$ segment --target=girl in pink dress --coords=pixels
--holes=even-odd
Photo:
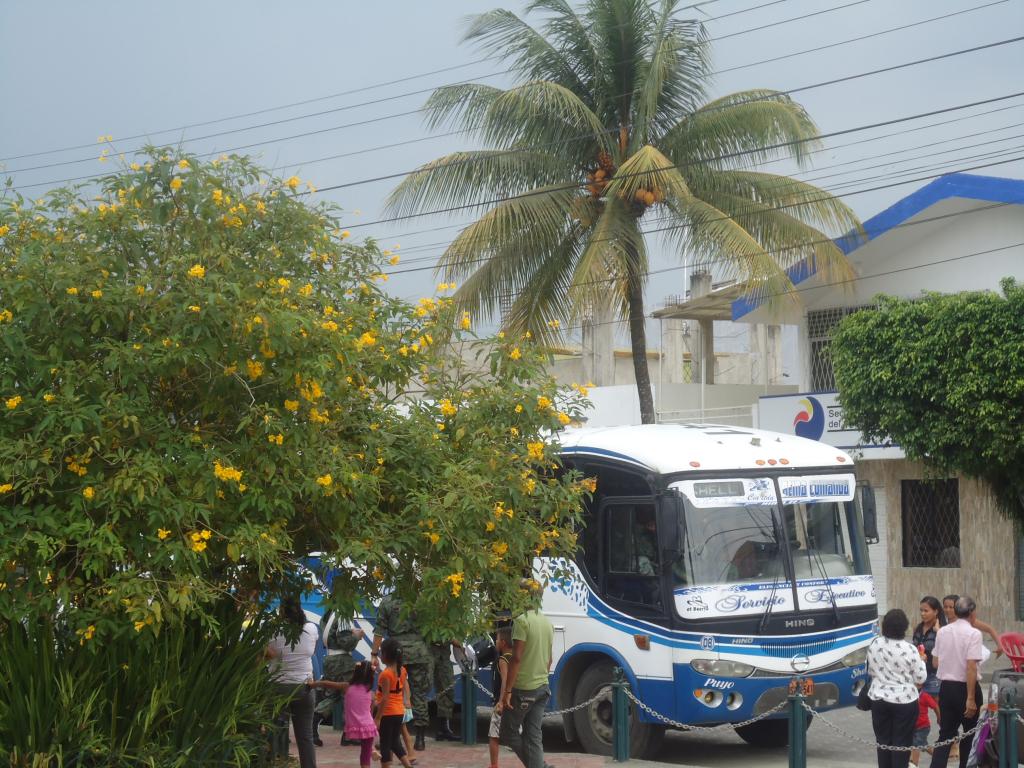
[[[370,768],[374,744],[378,731],[371,710],[373,695],[374,673],[371,665],[365,661],[359,661],[354,668],[349,682],[337,682],[325,680],[316,681],[315,686],[343,691],[345,696],[345,726],[344,733],[346,738],[360,742],[360,768]]]

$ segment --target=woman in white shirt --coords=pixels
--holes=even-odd
[[[290,626],[281,634],[274,636],[265,653],[270,660],[270,668],[282,696],[291,696],[282,714],[283,743],[287,743],[287,721],[290,713],[301,768],[316,768],[315,746],[313,740],[313,718],[315,699],[312,689],[306,685],[313,679],[312,658],[316,650],[319,634],[317,625],[308,620],[298,600],[293,598],[282,600],[280,608],[281,615]]]
[[[918,688],[926,681],[927,673],[925,664],[916,648],[904,639],[910,623],[902,609],[892,609],[882,618],[881,635],[873,640],[868,650],[868,674],[872,677],[868,695],[872,702],[872,722],[876,743],[910,748],[919,711]],[[895,752],[877,749],[877,761],[879,768],[908,768],[910,751]]]

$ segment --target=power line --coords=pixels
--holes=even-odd
[[[903,149],[860,158],[856,160],[819,167],[807,172],[823,171],[935,146],[963,139],[992,133],[1023,125],[1024,122],[998,128],[974,133],[934,142],[927,143]],[[961,151],[1017,138],[1024,138],[1024,133],[1014,136],[1006,137],[988,142],[981,142],[927,155],[893,161],[899,164],[931,156]],[[418,244],[403,250],[403,264],[434,260],[435,255],[405,260],[404,255],[409,253],[448,245],[451,241],[438,241],[433,243]],[[879,166],[869,166],[848,171],[809,178],[804,178],[802,173],[797,180],[803,183],[817,182],[823,179],[871,169]],[[466,223],[455,223],[425,230],[396,234],[395,237],[405,237],[426,232],[465,227]],[[769,160],[762,163],[757,163],[747,167],[748,169],[777,162],[776,160]],[[652,220],[652,224],[664,220],[671,220],[669,216]],[[831,151],[826,148],[814,152]],[[957,163],[968,158],[958,158]],[[785,180],[781,184],[786,185]]]
[[[433,87],[322,111],[239,128],[222,131],[190,139],[193,142],[318,116],[398,99],[411,95],[417,95],[433,91],[437,88],[462,84],[470,84],[479,79],[485,79],[514,72],[514,67],[506,70],[481,76],[473,79]],[[413,115],[423,111],[423,107],[368,119],[256,142],[199,154],[198,157],[207,157],[219,154],[235,152],[269,144],[292,140]],[[925,24],[1006,2],[1009,0],[998,0],[979,6],[932,18],[817,48],[776,57],[770,61],[798,56],[908,28]],[[60,166],[95,161],[95,156],[9,170],[10,174]],[[24,185],[20,188],[32,188],[70,182],[101,178],[104,174],[88,174],[86,175]],[[876,74],[891,70],[887,68],[873,72],[781,92],[787,94],[838,83],[850,79]],[[928,62],[936,59],[980,50],[986,46],[976,48],[897,66],[892,69]],[[349,156],[356,153],[343,153],[300,163],[289,163],[288,166],[296,166]],[[367,148],[364,152],[422,141],[433,140],[437,136],[432,136],[380,147]],[[754,62],[722,71],[730,71],[757,65],[764,62]],[[827,10],[836,10],[871,0],[857,0],[857,2]],[[442,135],[453,135],[472,132],[470,130],[448,132]],[[136,153],[143,147],[135,147],[126,153]],[[619,96],[635,95],[636,90]],[[805,17],[796,17],[788,21],[796,20]],[[720,72],[710,72],[709,75],[719,74]],[[816,15],[825,11],[820,11],[810,15]]]
[[[955,173],[964,173],[1014,162],[1024,159],[1024,154],[1010,159],[967,167],[930,175],[916,177],[911,179],[883,184],[833,195],[829,194],[816,200],[803,201],[769,208],[768,211],[754,211],[733,216],[722,216],[707,220],[706,224],[719,220],[746,218],[752,215],[761,215],[766,212],[785,210],[789,208],[796,208],[816,202],[825,201],[834,197],[845,198],[919,182],[932,180]],[[643,231],[645,235],[688,229],[692,227],[688,222]],[[390,276],[437,269],[435,265],[424,267],[416,267],[395,270],[385,273]],[[801,243],[787,250],[804,248],[816,241]],[[488,259],[478,259],[464,264],[481,263]],[[762,253],[776,253],[782,251],[766,249]],[[817,243],[834,242],[831,238]]]
[[[700,164],[732,159],[742,156],[780,149],[796,145],[899,123],[1004,100],[1024,95],[1024,91],[1007,95],[921,113],[901,118],[892,119],[856,127],[828,132],[812,138],[774,144],[750,150],[743,150],[727,153],[700,161]],[[486,206],[554,191],[584,187],[584,183],[573,183],[558,187],[549,188],[541,192],[535,191],[492,199],[475,203],[381,219],[369,222],[347,225],[350,229],[410,219],[440,213],[449,213]],[[319,188],[318,193],[351,186],[353,184],[341,184]],[[684,169],[688,164],[671,166],[675,169]],[[638,172],[630,175],[649,175],[645,172]],[[630,174],[618,177],[627,178]]]
[[[286,104],[214,119],[188,124],[182,126],[123,137],[122,140],[144,139],[154,135],[183,131],[189,129],[281,110],[384,87],[503,58],[501,55],[492,55],[461,64],[412,75],[380,83]],[[259,125],[244,127],[207,136],[190,139],[190,141],[197,141],[216,136],[297,120],[352,108],[366,104],[347,106]],[[0,157],[0,162],[93,147],[95,144],[82,144],[72,146],[5,157]],[[832,8],[807,14],[767,25],[774,26],[790,23],[811,17],[865,3],[872,0],[856,0],[849,3]],[[706,19],[703,23],[715,21],[721,18],[743,14],[789,0],[776,0],[772,2],[723,15]],[[428,89],[409,92],[367,103],[372,104],[418,94],[458,82],[445,84]],[[86,158],[19,170],[31,170],[37,168],[88,161],[95,158]],[[765,25],[730,34],[729,37],[745,34],[763,29]],[[481,77],[491,77],[514,72],[516,68],[510,68],[506,70]],[[704,2],[678,9],[683,11],[712,3]],[[704,43],[710,43],[723,38],[710,38]],[[141,148],[137,148],[129,152],[136,152]],[[618,25],[617,29],[627,25]]]

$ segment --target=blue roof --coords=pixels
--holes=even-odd
[[[948,198],[964,198],[992,202],[1024,205],[1024,180],[957,173],[939,177],[863,223],[864,234],[854,230],[836,239],[835,243],[844,254],[848,255],[866,243],[877,238],[933,205]],[[732,320],[738,320],[763,304],[763,299],[748,294],[732,302]],[[794,285],[809,279],[817,270],[807,258],[788,268],[787,274]]]

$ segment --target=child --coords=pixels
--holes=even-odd
[[[926,748],[928,753],[932,754],[932,749],[927,747],[930,730],[930,724],[929,709],[934,710],[936,714],[936,724],[939,725],[939,708],[935,699],[929,694],[922,690],[919,694],[919,714],[913,735],[912,750],[910,758],[910,764],[917,768],[920,757],[920,750]]]
[[[492,711],[488,734],[489,744],[490,768],[498,768],[500,723],[501,719],[502,703],[507,692],[508,685],[507,674],[509,664],[511,660],[511,630],[507,626],[496,630],[496,649],[498,656],[493,666],[495,678],[494,682],[495,700],[495,705]]]
[[[389,637],[380,647],[380,658],[385,666],[378,680],[380,700],[376,714],[375,721],[380,733],[381,768],[388,768],[392,760],[392,753],[398,757],[404,768],[411,768],[412,764],[402,743],[401,732],[406,710],[411,704],[406,670],[403,666],[401,647],[395,639]]]
[[[345,716],[344,734],[347,739],[360,742],[360,768],[370,768],[374,743],[378,730],[371,712],[371,707],[374,673],[371,664],[365,661],[359,661],[354,668],[349,682],[337,682],[324,679],[315,682],[313,686],[344,692]]]

